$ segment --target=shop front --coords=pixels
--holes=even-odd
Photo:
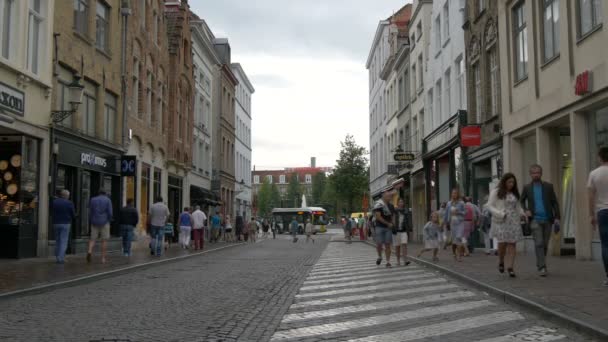
[[[72,200],[75,206],[77,217],[70,232],[70,240],[68,244],[68,253],[85,253],[90,235],[89,214],[89,205],[90,199],[98,194],[100,190],[104,190],[112,202],[114,212],[118,214],[122,201],[122,188],[120,172],[121,150],[64,132],[56,129],[55,135],[56,150],[52,181],[52,188],[55,196],[63,189],[70,191]],[[120,234],[118,223],[115,219],[111,224],[111,236],[115,238],[108,248],[113,249],[119,248],[118,238]],[[53,237],[52,224],[49,228],[49,237]]]
[[[498,182],[502,174],[502,138],[498,142],[489,144],[474,151],[466,154],[466,174],[468,175],[466,184],[467,194],[473,198],[473,202],[482,205],[486,203],[493,185]]]

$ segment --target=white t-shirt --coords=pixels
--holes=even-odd
[[[204,227],[204,222],[206,219],[206,215],[200,210],[196,210],[192,215],[193,225],[194,229],[200,229]]]
[[[595,189],[596,194],[595,198],[596,206],[596,211],[608,209],[608,166],[602,165],[590,173],[587,187],[590,189]]]

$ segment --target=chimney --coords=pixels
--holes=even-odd
[[[316,157],[311,157],[311,168],[316,168]]]

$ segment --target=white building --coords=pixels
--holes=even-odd
[[[427,101],[424,119],[423,159],[427,170],[427,182],[429,189],[430,197],[427,202],[427,209],[434,210],[438,207],[440,203],[448,200],[450,189],[457,187],[463,187],[463,172],[462,151],[459,144],[459,130],[463,114],[459,111],[466,108],[465,54],[464,31],[462,27],[464,21],[463,2],[439,0],[432,3],[430,31],[430,44],[428,57],[428,64],[425,68],[426,74],[424,87]]]
[[[204,205],[215,204],[215,200],[211,190],[212,164],[212,120],[214,119],[212,114],[213,102],[212,90],[215,83],[215,71],[220,63],[212,44],[214,36],[204,20],[192,20],[191,24],[192,34],[192,49],[194,70],[195,88],[194,119],[193,135],[192,168],[188,175],[190,187],[190,205]]]
[[[251,167],[252,150],[251,145],[251,98],[255,90],[248,78],[242,67],[239,63],[233,63],[230,67],[240,83],[236,86],[235,99],[235,127],[236,133],[235,156],[235,176],[236,180],[235,189],[234,218],[238,215],[242,215],[246,218],[251,217],[252,211],[252,187],[251,182],[252,178]]]

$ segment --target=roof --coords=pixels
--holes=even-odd
[[[245,85],[249,90],[251,94],[255,93],[255,89],[248,78],[240,63],[232,63],[231,66],[233,70],[233,72],[235,72],[240,75],[240,79],[244,82]]]

